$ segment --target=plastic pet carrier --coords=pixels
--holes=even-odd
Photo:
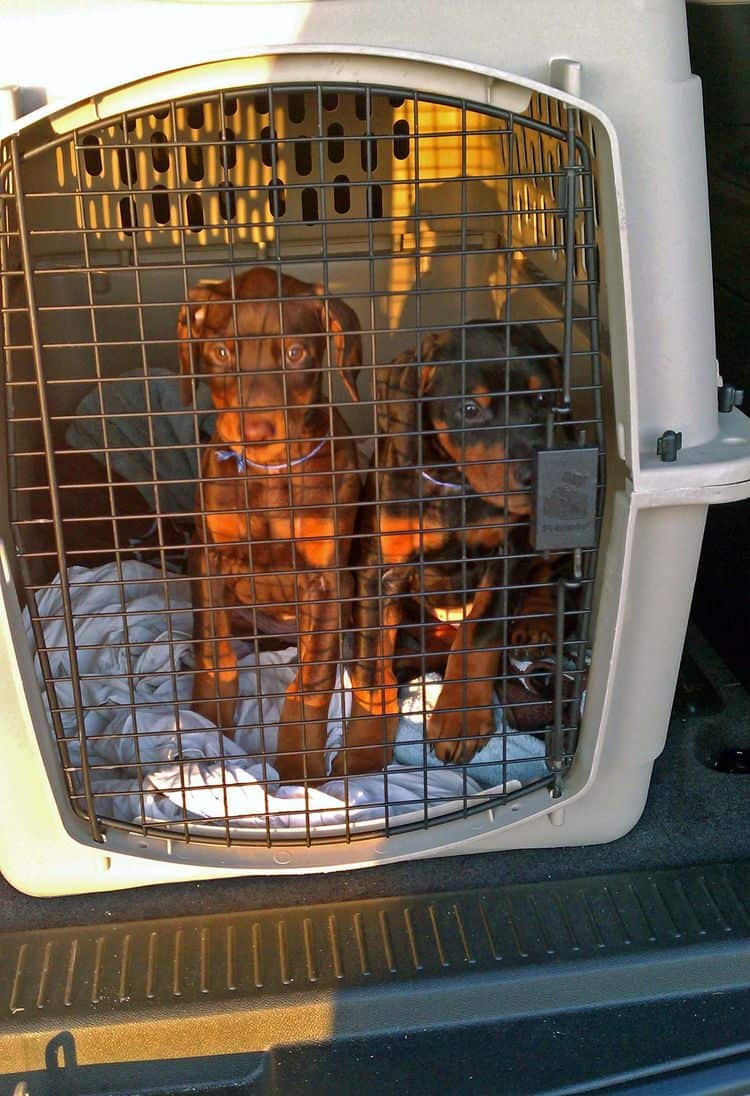
[[[6,124],[0,161],[4,491],[2,495],[2,658],[4,663],[1,870],[21,890],[53,894],[245,873],[328,871],[427,856],[611,841],[637,822],[666,730],[708,504],[750,495],[750,428],[715,365],[700,86],[689,70],[683,5],[523,1],[397,5],[322,2],[248,7],[230,23],[218,17],[189,49],[169,29],[185,9],[160,5],[150,31],[164,43],[159,72],[113,57],[111,82]]]

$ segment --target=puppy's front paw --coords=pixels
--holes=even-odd
[[[388,685],[376,690],[353,690],[352,705],[344,736],[344,748],[340,750],[333,764],[333,775],[338,777],[380,771],[390,762],[399,719],[397,690],[395,686]],[[374,711],[372,693],[377,694]]]
[[[448,764],[467,764],[485,744],[496,729],[493,709],[486,706],[474,706],[460,695],[463,691],[444,688],[435,708],[428,718],[426,732],[427,739],[432,743],[435,755],[442,762]],[[461,708],[462,700],[466,707]]]
[[[553,656],[556,638],[556,620],[554,616],[545,616],[516,620],[511,625],[509,638],[511,647],[515,649],[514,654],[523,656],[534,661]]]
[[[324,750],[327,732],[326,712],[305,703],[297,688],[296,680],[289,687],[279,721],[275,766],[282,780],[286,782],[302,782],[323,779],[326,775]]]

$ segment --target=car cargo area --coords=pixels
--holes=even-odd
[[[572,559],[578,585],[557,611],[555,681],[544,701],[557,712],[532,734],[541,775],[515,789],[504,747],[500,778],[469,794],[467,781],[446,808],[429,799],[426,751],[415,766],[423,787],[401,827],[389,817],[389,781],[378,785],[375,822],[347,807],[338,829],[317,828],[306,782],[298,832],[272,831],[273,793],[263,745],[261,826],[245,828],[228,807],[224,746],[208,758],[221,766],[223,800],[200,820],[187,810],[185,796],[170,816],[148,815],[140,781],[124,814],[97,778],[98,742],[121,749],[95,720],[109,702],[59,701],[52,671],[32,714],[59,720],[44,747],[52,794],[11,740],[1,788],[14,785],[0,822],[6,835],[23,826],[12,868],[53,898],[20,893],[0,873],[0,1096],[248,1096],[402,1094],[742,1096],[750,1091],[750,506],[738,478],[701,476],[701,464],[739,457],[746,443],[750,282],[742,248],[747,234],[750,95],[740,76],[750,62],[750,3],[687,2],[690,66],[703,82],[718,367],[721,446],[674,433],[709,420],[696,392],[715,398],[712,376],[680,374],[662,342],[626,376],[614,226],[634,227],[603,185],[613,165],[599,114],[575,111],[564,96],[595,96],[600,75],[590,62],[576,85],[575,37],[606,8],[673,26],[684,15],[682,1],[581,0],[571,24],[529,0],[527,20],[491,49],[524,57],[529,84],[563,71],[562,85],[516,112],[511,81],[488,81],[487,104],[454,93],[401,99],[397,77],[408,61],[392,49],[393,81],[354,84],[332,68],[318,81],[268,83],[270,104],[241,82],[199,97],[178,90],[106,119],[83,114],[32,152],[44,183],[25,200],[42,212],[34,233],[6,221],[4,247],[25,237],[37,250],[42,340],[17,266],[0,309],[8,355],[0,433],[12,504],[0,499],[5,584],[30,606],[66,564],[116,567],[112,596],[124,600],[123,559],[154,570],[153,585],[190,581],[185,558],[195,516],[194,470],[164,476],[188,501],[159,504],[157,415],[146,401],[141,489],[122,510],[115,503],[121,443],[97,439],[107,471],[80,449],[56,507],[51,491],[70,454],[65,431],[88,428],[79,403],[142,356],[164,353],[176,393],[179,345],[178,309],[244,266],[235,256],[281,263],[289,242],[302,279],[325,257],[323,280],[331,302],[346,285],[358,312],[365,351],[359,404],[329,356],[325,386],[360,443],[378,434],[376,365],[409,353],[417,332],[458,324],[484,318],[542,325],[567,363],[556,399],[571,383],[582,448],[595,449],[596,537]],[[619,618],[613,591],[627,562],[613,499],[635,466],[656,498],[660,473],[668,477],[664,498],[646,504],[625,539],[643,537],[635,573],[648,579]],[[158,45],[174,0],[119,9],[120,49],[140,54],[133,78],[169,71]],[[288,64],[295,67],[314,36],[305,19],[334,27],[333,4],[253,4],[253,41],[265,42],[264,18],[292,43]],[[431,42],[414,6],[401,10],[397,27],[378,27],[392,6],[360,4],[361,23],[330,34]],[[216,39],[204,2],[169,16],[193,44],[184,56],[198,67]],[[177,651],[190,597],[167,612],[171,702],[181,734]],[[62,604],[67,637],[56,645],[39,612],[34,639],[48,669],[62,649],[76,661],[70,604]],[[57,86],[121,85],[92,51],[89,72],[56,76]],[[12,96],[24,113],[45,100],[25,46],[30,77]],[[689,306],[665,276],[651,295],[665,315]],[[0,673],[10,706],[34,674],[12,663]],[[657,721],[682,651],[665,744],[659,755]],[[135,698],[124,599],[127,704],[134,720],[149,708]],[[631,645],[609,704],[606,660],[618,665],[621,626]],[[684,646],[680,642],[699,548],[701,505],[709,512]],[[502,679],[515,675],[505,585]],[[456,58],[466,32],[482,56],[484,27],[465,28],[455,6]],[[246,3],[225,1],[225,26],[244,26]],[[195,407],[179,413],[196,426],[183,449],[206,444]],[[139,752],[151,739],[135,729],[131,776],[145,773]],[[538,266],[518,263],[511,220]],[[102,610],[95,647],[114,646]],[[50,377],[38,373],[39,342],[49,345]],[[15,641],[0,610],[0,655]],[[549,67],[548,17],[560,47]],[[326,48],[315,42],[310,54],[324,71]],[[49,839],[51,812],[66,844]],[[90,756],[83,722],[94,711]],[[638,109],[655,110],[650,84]],[[85,24],[70,12],[72,42]],[[49,29],[39,55],[49,65]]]
[[[633,832],[611,844],[577,849],[508,852],[295,878],[262,878],[152,887],[121,893],[36,900],[3,885],[0,895],[3,955],[0,1093],[26,1080],[29,1092],[131,1093],[214,1092],[281,1093],[297,1087],[309,1092],[353,1092],[385,1083],[406,1092],[458,1091],[469,1076],[476,1092],[540,1093],[637,1090],[670,1064],[677,1085],[733,1084],[747,1076],[745,1021],[750,991],[747,953],[750,936],[750,820],[746,809],[750,706],[747,692],[696,630],[690,631],[666,748],[657,763],[644,816]],[[740,1092],[730,1087],[680,1087],[679,1091]]]

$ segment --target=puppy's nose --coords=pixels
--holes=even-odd
[[[269,420],[252,416],[243,416],[243,422],[242,429],[244,440],[250,442],[260,442],[272,439],[275,435],[274,424]]]

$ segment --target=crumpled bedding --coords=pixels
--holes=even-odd
[[[423,709],[433,703],[440,682],[432,674],[402,690],[402,715],[393,761],[384,772],[331,780],[316,788],[281,783],[273,766],[278,720],[286,688],[296,673],[296,649],[262,650],[238,641],[241,701],[237,705],[233,740],[189,707],[192,687],[191,642],[192,618],[187,580],[165,576],[151,565],[129,561],[93,569],[73,567],[68,570],[85,725],[86,748],[97,815],[129,823],[157,823],[180,832],[208,827],[286,831],[355,826],[387,820],[402,822],[456,809],[491,797],[487,789],[510,791],[547,774],[542,741],[532,736],[508,731],[500,705],[496,710],[498,731],[467,767],[442,765],[427,748],[422,732]],[[37,593],[37,607],[74,782],[81,791],[81,742],[76,724],[59,578]],[[345,670],[339,675],[329,712],[327,755],[329,769],[342,740],[342,717],[349,709],[348,677]],[[24,611],[28,641],[34,647],[29,610]],[[36,656],[36,671],[43,684],[42,662]]]

